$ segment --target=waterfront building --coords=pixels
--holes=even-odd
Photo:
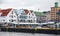
[[[23,9],[23,12],[19,14],[19,22],[22,23],[36,23],[36,17],[33,11],[27,10],[28,9]]]
[[[34,11],[35,14],[37,18],[37,23],[45,22],[46,20],[46,15],[42,12]]]
[[[52,21],[51,20],[51,16],[50,12],[52,11],[46,11],[42,12],[46,15],[46,22]]]
[[[22,9],[1,9],[0,12],[0,22],[4,22],[15,23],[36,23],[36,17],[33,11],[32,10]]]
[[[57,23],[60,19],[60,18],[59,18],[57,13],[60,11],[60,7],[58,7],[58,2],[55,2],[55,7],[51,7],[51,21],[57,21]]]
[[[17,16],[15,12],[11,9],[0,9],[0,22],[6,22],[13,23],[17,23]]]
[[[22,9],[13,9],[15,13],[16,11],[17,17],[17,21],[18,19],[17,23],[36,23],[36,17],[33,11],[32,10]]]

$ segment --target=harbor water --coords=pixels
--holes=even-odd
[[[50,34],[44,34],[32,33],[22,33],[18,32],[20,33],[14,32],[0,32],[0,36],[60,36],[60,35]]]

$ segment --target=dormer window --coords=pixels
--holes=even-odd
[[[60,10],[55,14],[60,15]]]

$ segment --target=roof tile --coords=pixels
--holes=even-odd
[[[0,13],[2,13],[1,16],[7,16],[8,14],[12,9],[2,9],[1,11],[0,9]]]

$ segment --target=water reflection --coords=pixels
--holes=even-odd
[[[60,35],[56,35],[50,34],[40,34],[34,33],[36,34],[30,33],[22,33],[10,32],[0,32],[0,36],[60,36]]]

